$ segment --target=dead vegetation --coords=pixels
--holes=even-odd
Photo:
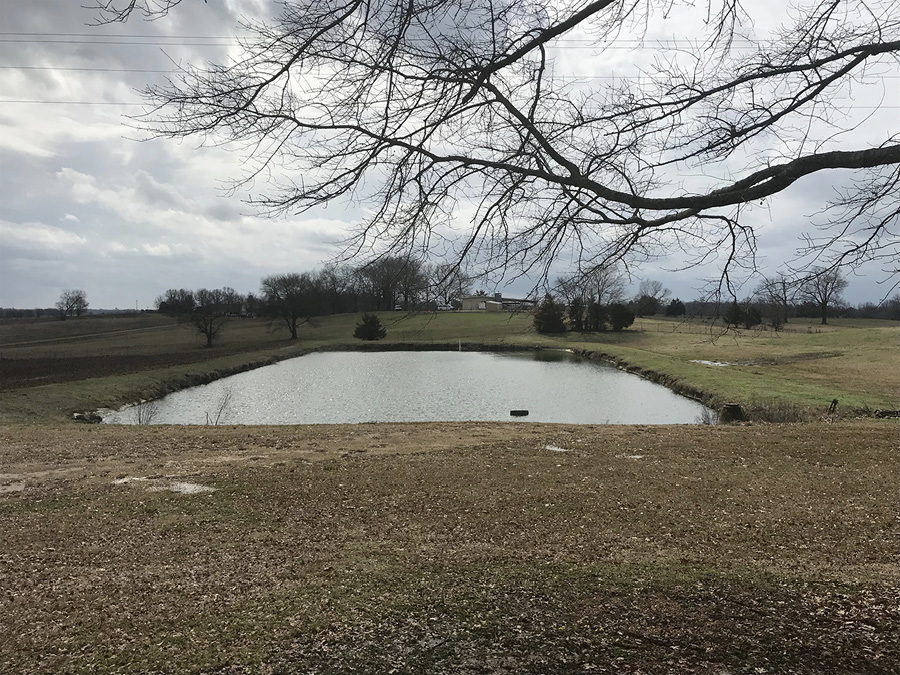
[[[71,427],[8,427],[0,431],[1,484],[22,489],[0,491],[0,635],[0,671],[12,673],[672,673],[894,673],[900,661],[896,489],[900,475],[900,429],[891,421],[821,426],[679,427],[586,427],[522,424],[411,424],[271,428]]]

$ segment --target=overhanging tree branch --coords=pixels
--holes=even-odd
[[[160,136],[199,136],[214,143],[235,144],[247,150],[249,182],[268,169],[275,179],[257,203],[272,212],[299,211],[350,197],[371,206],[358,231],[356,245],[384,250],[431,245],[433,236],[458,237],[458,255],[474,257],[486,268],[546,269],[563,251],[596,266],[608,258],[646,257],[681,245],[696,261],[720,256],[725,268],[752,262],[756,235],[745,220],[754,205],[784,192],[806,177],[833,172],[836,185],[853,185],[852,177],[900,166],[900,129],[879,127],[837,103],[849,90],[896,66],[900,49],[900,16],[894,2],[806,2],[804,14],[771,41],[753,41],[754,53],[730,53],[741,8],[735,0],[709,1],[709,14],[718,18],[701,46],[647,64],[637,84],[578,84],[560,72],[566,41],[575,32],[602,53],[612,35],[630,28],[629,23],[682,4],[677,0],[603,0],[588,3],[544,0],[434,0],[426,5],[400,0],[327,0],[285,3],[277,22],[248,25],[255,37],[246,42],[244,57],[232,65],[185,69],[177,80],[145,91],[153,107],[140,122]],[[898,216],[887,191],[858,186],[833,204],[854,204],[852,229],[834,219],[835,231],[817,254],[836,264],[900,251],[894,232]]]

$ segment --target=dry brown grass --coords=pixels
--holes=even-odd
[[[472,673],[695,672],[708,673],[892,673],[900,659],[897,487],[900,477],[900,426],[887,421],[811,426],[691,427],[586,427],[522,424],[417,424],[279,428],[9,427],[0,432],[4,492],[0,492],[0,636],[0,671],[14,673]],[[167,489],[180,480],[216,488],[215,492],[185,495]],[[149,479],[113,484],[126,477]]]

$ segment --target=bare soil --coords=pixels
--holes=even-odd
[[[900,673],[900,491],[900,425],[894,420],[834,424],[719,427],[625,427],[456,423],[285,427],[210,427],[6,426],[0,431],[0,673],[710,673]]]
[[[197,350],[158,354],[83,356],[54,358],[50,357],[32,358],[0,359],[0,391],[18,389],[50,384],[78,381],[87,379],[143,372],[150,369],[204,362],[208,359],[208,355]]]

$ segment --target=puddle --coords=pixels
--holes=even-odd
[[[736,365],[728,362],[723,362],[704,360],[691,360],[690,362],[711,366],[718,367],[724,367]]]
[[[152,491],[159,491],[168,490],[183,494],[198,494],[212,492],[216,490],[215,488],[194,483],[186,482],[180,482],[176,481],[164,487],[153,487],[149,489]]]
[[[566,452],[570,451],[568,449],[553,445],[547,445],[543,447],[545,448],[544,449],[554,452]]]
[[[123,477],[113,481],[113,485],[121,485],[135,482],[148,483],[146,490],[150,492],[157,492],[170,491],[182,494],[198,494],[214,492],[216,488],[210,487],[195,483],[182,481],[172,481],[164,479],[154,479],[143,477]]]
[[[636,460],[642,459],[646,457],[646,455],[640,454],[621,454],[616,457],[622,458]]]
[[[19,481],[3,485],[0,485],[0,494],[6,493],[10,493],[23,492],[25,488],[25,481]]]

